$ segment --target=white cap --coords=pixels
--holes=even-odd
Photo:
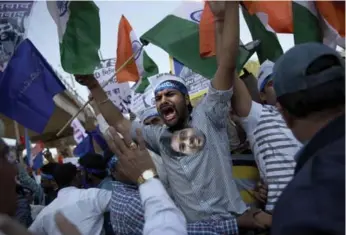
[[[268,60],[267,60],[261,64],[258,77],[258,91],[261,91],[261,87],[263,86],[263,83],[267,77],[273,73],[274,63],[272,61]]]
[[[177,76],[167,73],[162,73],[164,74],[159,74],[151,77],[147,79],[149,80],[151,85],[154,89],[153,89],[155,92],[156,87],[162,83],[166,81],[176,81],[181,83],[186,86],[186,85],[185,81],[181,78]]]
[[[140,121],[144,122],[145,120],[146,119],[153,116],[157,116],[159,115],[157,110],[156,106],[151,106],[153,107],[150,107],[140,112],[139,117]]]

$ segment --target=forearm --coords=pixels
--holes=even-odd
[[[114,126],[115,127],[119,125],[124,125],[124,128],[129,129],[131,124],[127,119],[125,119],[123,115],[119,109],[109,100],[107,95],[99,84],[89,89],[95,101],[95,104],[104,118],[110,126]]]
[[[238,78],[234,78],[234,93],[232,97],[232,109],[237,116],[242,117],[246,117],[249,115],[252,103],[252,99],[247,88],[242,80]]]
[[[224,22],[224,27],[220,34],[219,25],[217,25],[216,30],[217,55],[218,63],[218,68],[213,81],[212,82],[213,87],[218,90],[229,90],[233,85],[233,81],[236,74],[235,72],[236,68],[237,57],[239,48],[239,13],[238,2],[226,1],[226,6]],[[221,36],[221,40],[217,38]]]
[[[219,66],[220,62],[220,58],[222,53],[222,38],[224,23],[224,19],[215,19],[215,39],[216,55],[217,63]]]

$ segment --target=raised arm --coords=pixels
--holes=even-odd
[[[96,79],[93,75],[75,75],[77,81],[83,85],[87,86],[95,102],[95,104],[98,108],[99,112],[101,113],[108,124],[115,127],[120,126],[126,129],[130,130],[131,126],[131,122],[125,118],[119,109],[109,100],[107,95],[102,88]]]
[[[232,88],[236,74],[235,72],[239,46],[239,9],[237,1],[228,1],[226,2],[210,1],[209,4],[212,11],[214,15],[216,33],[215,31],[216,43],[216,51],[218,64],[218,68],[214,78],[212,81],[212,86],[217,90],[228,90]],[[224,14],[222,14],[223,8],[224,3]]]
[[[128,144],[132,143],[136,136],[135,131],[137,128],[142,129],[143,135],[148,147],[155,152],[158,153],[158,133],[161,131],[162,127],[152,126],[145,126],[135,121],[132,122],[124,117],[120,110],[115,106],[111,100],[109,100],[107,95],[103,89],[93,75],[75,75],[77,82],[83,85],[88,87],[95,102],[93,105],[97,107],[99,111],[110,127],[112,126],[121,133],[124,132],[130,132],[132,139],[124,138],[124,141]]]

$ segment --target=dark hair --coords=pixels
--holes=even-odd
[[[277,98],[277,100],[284,109],[285,109],[292,115],[299,118],[304,118],[311,114],[331,110],[336,110],[340,108],[344,108],[345,102],[345,74],[339,74],[341,75],[328,82],[300,91],[288,94],[283,95]],[[306,71],[306,75],[310,75],[317,74],[333,66],[343,66],[340,62],[335,56],[323,56],[313,61]]]
[[[40,168],[41,172],[45,174],[50,174],[50,175],[54,174],[56,167],[60,164],[56,163],[48,163],[46,164]]]
[[[87,172],[101,179],[105,178],[108,175],[107,170],[107,162],[105,158],[102,155],[93,153],[88,153],[79,159],[79,163],[82,167],[95,170],[98,172]]]
[[[66,163],[64,164],[59,164],[56,168],[53,175],[57,184],[59,188],[60,189],[70,186],[77,175],[77,167],[71,163]]]

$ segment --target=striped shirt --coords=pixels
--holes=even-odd
[[[233,90],[219,91],[210,86],[208,93],[201,103],[193,109],[189,123],[190,127],[198,129],[206,136],[206,141],[203,150],[188,156],[183,156],[176,153],[171,150],[169,142],[172,134],[165,126],[144,126],[137,122],[133,121],[131,130],[133,139],[136,135],[135,130],[138,128],[142,129],[142,133],[149,149],[160,155],[165,166],[172,195],[177,206],[184,214],[188,222],[197,221],[213,218],[230,218],[237,214],[242,214],[247,208],[240,195],[232,176],[232,171],[230,151],[227,129],[230,106],[229,102],[233,94]]]
[[[245,118],[241,118],[241,123],[246,133],[255,157],[256,162],[260,171],[261,178],[268,184],[268,190],[266,210],[271,212],[274,208],[275,204],[283,190],[292,179],[296,163],[294,156],[301,147],[301,143],[294,137],[292,132],[287,126],[281,115],[275,106],[266,105],[262,105],[252,101],[252,106],[249,115]]]

